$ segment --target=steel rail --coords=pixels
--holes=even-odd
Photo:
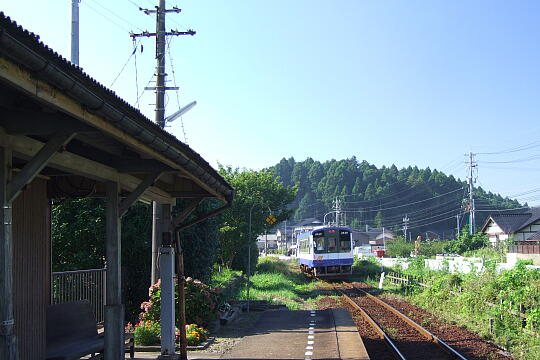
[[[359,311],[361,315],[372,327],[376,332],[380,339],[384,340],[392,352],[396,355],[398,359],[403,360],[407,360],[405,356],[400,352],[396,345],[388,335],[379,326],[371,316],[357,304],[348,296],[341,290],[336,287],[334,288],[341,293],[344,297],[353,307]]]
[[[370,299],[384,307],[390,311],[403,320],[416,330],[427,339],[432,342],[440,346],[445,352],[451,356],[461,360],[469,360],[466,358],[457,351],[447,344],[442,340],[424,328],[404,314],[395,308],[378,298],[361,289],[356,287],[352,285],[344,282],[343,284],[351,289],[353,289],[362,293]],[[348,297],[347,295],[344,296]]]

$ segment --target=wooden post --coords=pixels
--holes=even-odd
[[[18,355],[17,342],[14,330],[13,287],[13,248],[12,225],[12,204],[8,199],[8,185],[11,179],[12,157],[11,150],[0,146],[0,243],[0,359],[4,360],[18,360]]]
[[[181,239],[179,231],[175,233],[176,238],[177,258],[178,298],[178,306],[179,322],[178,326],[180,330],[180,360],[187,360],[187,348],[186,327],[185,304],[185,281],[184,268],[183,251]]]
[[[490,334],[493,334],[493,330],[494,320],[493,318],[489,318],[489,330]]]
[[[106,287],[105,324],[105,360],[117,360],[124,359],[124,308],[122,303],[121,272],[121,226],[119,208],[119,187],[118,183],[109,181],[106,185],[106,255],[107,267],[106,274],[107,278]]]

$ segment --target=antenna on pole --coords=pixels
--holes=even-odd
[[[74,64],[79,65],[79,4],[80,0],[72,0],[72,15],[71,38],[71,62]]]

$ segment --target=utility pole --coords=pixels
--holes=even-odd
[[[146,87],[145,90],[155,90],[156,95],[155,114],[155,120],[159,127],[165,128],[165,92],[168,90],[178,90],[178,87],[166,87],[166,36],[172,36],[189,35],[193,36],[197,33],[190,29],[186,31],[171,30],[167,32],[165,20],[167,12],[180,13],[181,9],[174,7],[171,9],[166,9],[165,0],[159,0],[159,5],[154,9],[147,9],[139,8],[147,15],[156,14],[156,30],[154,33],[146,31],[138,34],[132,33],[130,35],[133,39],[140,37],[156,37],[156,87]],[[166,205],[164,205],[153,202],[153,220],[152,243],[152,284],[156,283],[158,278],[161,278],[158,273],[158,265],[159,239],[162,232],[161,217],[165,214],[163,210]],[[187,359],[185,327],[185,315],[181,308],[180,315],[181,320],[178,326],[181,330],[180,349],[180,355],[181,359]],[[174,341],[166,344],[162,343],[161,348],[162,356],[167,356],[167,354],[174,354]],[[178,273],[179,289],[179,300],[184,299],[185,295],[183,291],[183,273],[182,269],[177,269]],[[172,318],[162,322],[162,339],[164,334],[165,322],[174,323],[174,311],[172,311]],[[179,264],[183,263],[183,256],[181,249],[177,249],[179,258]],[[163,261],[163,253],[161,256]]]
[[[403,223],[404,223],[403,227],[404,237],[405,241],[407,241],[407,235],[408,223],[410,219],[408,218],[407,213],[403,219]]]
[[[456,216],[457,225],[457,229],[456,227],[457,232],[456,239],[459,238],[460,232],[460,216],[458,213]]]
[[[165,64],[166,58],[165,54],[166,36],[172,36],[189,35],[193,36],[197,33],[190,29],[184,32],[174,30],[166,31],[165,22],[166,14],[170,12],[180,13],[181,9],[174,7],[168,10],[165,5],[165,0],[159,0],[159,6],[154,9],[139,9],[147,15],[156,14],[156,32],[151,32],[145,31],[139,34],[131,33],[130,36],[134,39],[138,37],[156,37],[156,86],[145,88],[145,90],[155,90],[156,94],[155,117],[156,123],[163,129],[165,125],[165,92],[168,90],[178,90],[178,87],[166,87],[166,81]],[[152,270],[151,283],[155,284],[159,278],[157,261],[159,244],[158,237],[161,232],[159,226],[161,215],[161,206],[153,201],[153,221],[152,244]]]
[[[333,208],[335,212],[335,226],[339,226],[340,224],[341,219],[340,218],[342,206],[342,203],[340,199],[336,197],[333,203]]]
[[[475,154],[470,151],[468,155],[469,157],[468,167],[469,171],[468,175],[469,193],[469,209],[470,213],[469,218],[469,226],[470,234],[473,235],[475,227],[475,213],[474,190],[474,182],[476,182],[476,178],[474,174],[477,168],[477,164],[474,158]]]
[[[72,0],[72,15],[71,38],[71,62],[76,65],[79,65],[79,4],[80,0]]]

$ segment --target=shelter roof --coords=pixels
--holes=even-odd
[[[53,124],[56,130],[66,127],[76,129],[76,136],[68,146],[68,152],[105,165],[118,174],[109,176],[113,178],[127,174],[140,178],[145,173],[161,171],[173,176],[161,177],[161,187],[172,197],[214,197],[230,203],[234,196],[234,190],[215,169],[195,151],[146,117],[138,110],[84,72],[82,68],[70,62],[40,41],[39,36],[26,30],[0,11],[0,91],[3,95],[0,104],[0,127],[4,129],[6,135],[21,135],[21,145],[35,144],[39,149],[39,142],[47,141],[51,136],[51,129],[47,124]]]

